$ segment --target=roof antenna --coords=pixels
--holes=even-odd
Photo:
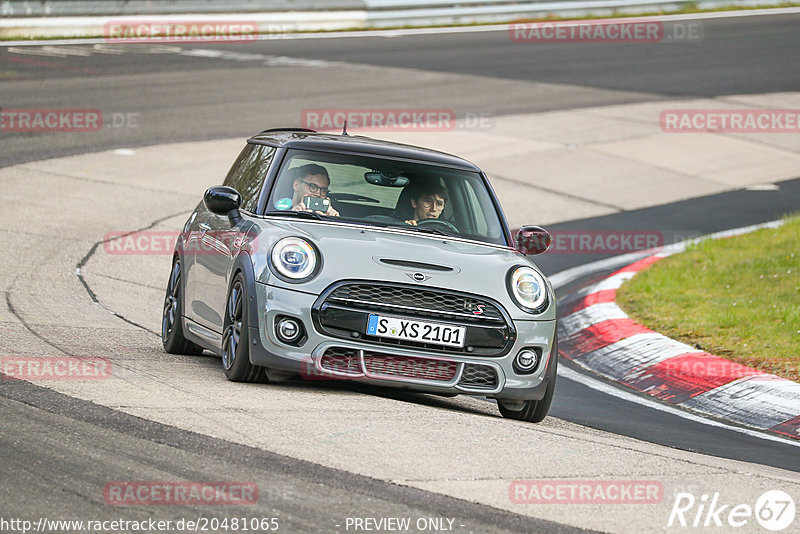
[[[344,121],[342,133],[343,136],[347,136],[349,135],[346,130],[347,122],[348,121]]]

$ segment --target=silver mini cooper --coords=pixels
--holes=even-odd
[[[532,225],[511,232],[485,174],[471,162],[439,152],[356,136],[319,134],[305,129],[268,130],[250,138],[221,186],[209,188],[178,237],[164,304],[162,339],[167,353],[200,354],[205,348],[221,356],[224,373],[233,381],[280,381],[297,375],[318,379],[343,379],[449,396],[461,393],[495,398],[503,416],[537,423],[546,417],[554,391],[557,365],[556,304],[552,286],[528,256],[546,251],[551,235]]]

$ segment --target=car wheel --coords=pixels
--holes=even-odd
[[[553,357],[547,376],[548,383],[544,397],[540,400],[529,400],[525,402],[524,407],[520,410],[511,410],[505,407],[502,403],[498,402],[498,405],[501,415],[506,418],[535,423],[541,422],[548,414],[554,393],[557,372],[558,354],[558,342],[556,338],[554,338]]]
[[[247,297],[244,280],[240,272],[236,274],[228,294],[226,309],[222,349],[222,360],[224,372],[229,380],[240,382],[266,382],[266,375],[262,367],[253,365],[250,361],[249,354],[249,332],[247,318]]]
[[[174,354],[199,355],[203,353],[203,349],[185,338],[182,331],[182,315],[183,297],[181,292],[182,286],[182,265],[180,259],[176,257],[173,262],[172,268],[166,291],[162,319],[162,343],[166,352]]]

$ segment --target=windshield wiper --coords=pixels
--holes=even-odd
[[[272,215],[293,216],[299,218],[311,219],[316,220],[324,220],[328,217],[324,217],[320,214],[315,211],[272,211],[265,214],[266,215]]]
[[[387,226],[412,230],[419,232],[450,237],[456,237],[456,234],[451,233],[436,229],[407,224],[392,224]]]

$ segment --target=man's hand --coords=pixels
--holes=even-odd
[[[413,219],[404,221],[406,224],[417,226],[417,221]]]
[[[332,207],[332,204],[329,204],[324,214],[328,216],[333,216],[337,217],[340,216],[339,212]],[[316,210],[311,210],[305,207],[302,202],[292,207],[292,211],[314,211]]]

